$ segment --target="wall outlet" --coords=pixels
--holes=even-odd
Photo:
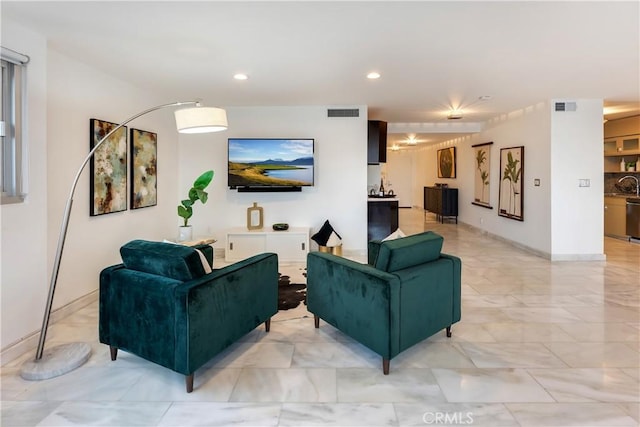
[[[579,179],[579,187],[590,187],[590,179]]]

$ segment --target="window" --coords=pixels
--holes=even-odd
[[[1,169],[0,182],[2,191],[1,198],[2,204],[23,202],[25,197],[24,186],[24,175],[23,160],[25,159],[23,126],[25,101],[26,67],[29,58],[2,46],[0,55],[1,75],[0,96],[1,100],[0,111],[0,137],[1,141],[0,160]]]

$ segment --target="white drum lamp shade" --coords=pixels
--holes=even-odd
[[[176,126],[179,133],[202,133],[222,131],[227,129],[227,118],[225,109],[211,107],[195,107],[177,110],[175,112]]]

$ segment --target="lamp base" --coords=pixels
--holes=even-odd
[[[57,346],[44,351],[41,360],[28,360],[22,366],[20,374],[23,379],[36,381],[48,379],[62,375],[71,371],[79,367],[89,359],[92,351],[90,345],[86,343],[70,343]]]

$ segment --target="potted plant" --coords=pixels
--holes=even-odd
[[[188,222],[193,214],[193,206],[196,201],[200,200],[203,205],[208,201],[208,193],[204,190],[209,185],[213,178],[214,174],[213,170],[209,170],[200,175],[194,182],[188,193],[188,198],[181,201],[181,204],[177,206],[177,212],[179,217],[183,218],[183,224],[180,228],[178,241],[183,241],[192,240],[192,229]]]

